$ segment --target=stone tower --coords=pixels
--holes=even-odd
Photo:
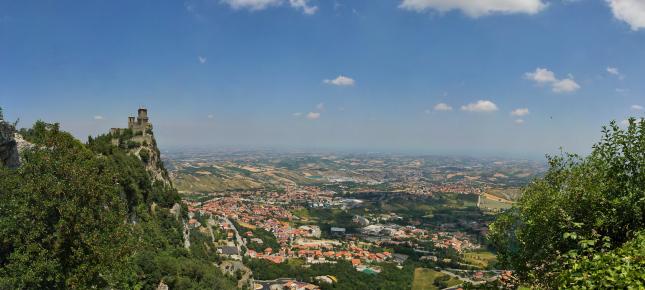
[[[138,109],[138,119],[143,121],[148,122],[147,109],[146,109],[142,107]]]
[[[148,129],[152,129],[152,125],[149,120],[147,113],[147,109],[142,107],[138,109],[138,114],[136,118],[132,116],[128,118],[128,128],[136,135],[148,135]]]

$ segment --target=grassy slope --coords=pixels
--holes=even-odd
[[[446,274],[429,269],[425,268],[416,268],[414,274],[414,279],[413,281],[412,290],[422,290],[439,289],[432,283],[438,278]],[[451,278],[448,283],[449,286],[460,285],[463,282],[460,280],[455,278]]]

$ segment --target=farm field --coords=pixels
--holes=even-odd
[[[439,289],[435,284],[435,280],[441,277],[448,276],[437,271],[425,268],[416,268],[414,274],[414,278],[412,286],[412,290],[430,290]],[[455,277],[451,277],[446,283],[449,287],[461,284],[463,282]]]
[[[496,255],[488,251],[478,251],[465,253],[464,252],[463,256],[466,263],[479,267],[483,269],[492,263],[497,261]]]

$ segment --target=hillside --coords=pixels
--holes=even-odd
[[[190,248],[185,248],[182,233],[187,215],[186,209],[171,211],[171,207],[179,208],[180,197],[170,183],[159,179],[151,169],[165,171],[161,162],[154,162],[156,168],[149,166],[156,156],[147,160],[140,152],[144,149],[156,152],[156,145],[152,143],[135,151],[112,144],[112,135],[108,134],[92,138],[85,144],[75,139],[68,133],[60,131],[58,124],[49,124],[39,121],[32,128],[20,130],[20,134],[35,146],[20,151],[21,163],[17,168],[0,167],[0,196],[3,200],[0,213],[0,289],[155,289],[163,283],[173,289],[235,289],[235,281],[226,277],[213,265],[219,258],[213,249],[204,244],[194,242]],[[206,239],[196,232],[189,235],[191,240]]]
[[[286,184],[311,184],[319,181],[305,176],[297,172],[282,168],[277,168],[270,166],[253,166],[255,167],[241,165],[234,162],[225,162],[216,164],[206,164],[196,165],[188,164],[184,165],[178,170],[173,173],[173,180],[177,188],[181,192],[212,192],[234,190],[248,190],[283,186]]]

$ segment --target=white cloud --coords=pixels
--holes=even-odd
[[[580,87],[572,78],[568,78],[566,79],[560,80],[554,83],[553,86],[552,90],[557,93],[566,93],[573,92],[581,88]]]
[[[529,72],[525,73],[525,78],[528,79],[532,80],[540,84],[556,82],[557,80],[554,73],[551,71],[547,69],[543,68],[535,68],[537,69],[533,72]]]
[[[272,6],[279,6],[288,3],[290,7],[295,9],[300,10],[304,13],[310,15],[314,14],[318,11],[318,7],[314,5],[310,5],[310,0],[244,0],[221,0],[221,2],[227,4],[232,8],[236,10],[245,9],[253,11],[257,11],[266,9]]]
[[[441,12],[445,12],[453,10],[460,10],[467,15],[474,18],[495,13],[506,14],[522,13],[529,14],[535,14],[546,8],[548,5],[541,0],[402,0],[399,8],[418,12],[422,12],[428,10],[435,10]]]
[[[214,115],[212,114],[208,114],[207,117],[209,119],[213,119],[214,117]]]
[[[519,125],[524,124],[525,121],[522,119],[516,119],[514,122]]]
[[[626,120],[621,121],[621,125],[626,126],[630,125],[629,124],[629,120],[628,119],[624,119]],[[645,119],[641,118],[636,118],[635,121],[637,123],[641,122]]]
[[[100,115],[97,115],[93,117],[95,121],[96,120],[103,120],[104,118],[104,117]]]
[[[252,11],[261,10],[265,9],[271,6],[275,6],[281,4],[283,0],[221,0],[223,3],[228,4],[232,8],[237,10],[240,9],[247,9]]]
[[[436,111],[451,111],[454,109],[451,106],[445,103],[438,103],[432,108]]]
[[[339,75],[338,77],[332,80],[327,79],[323,80],[324,83],[332,85],[341,86],[352,86],[355,84],[355,80],[349,77],[343,76],[344,75]]]
[[[306,117],[307,119],[312,120],[316,120],[320,118],[321,114],[318,112],[309,112]]]
[[[573,76],[569,75],[568,78],[562,79],[558,79],[553,72],[547,69],[543,68],[536,68],[535,72],[528,72],[524,74],[525,78],[534,81],[538,84],[549,84],[552,86],[552,90],[557,93],[562,93],[573,92],[580,89],[580,85],[573,80]]]
[[[637,111],[641,111],[645,108],[643,106],[639,105],[635,105],[637,104],[631,106],[631,108],[630,106],[631,110]]]
[[[527,108],[520,108],[513,110],[511,113],[512,116],[517,116],[519,117],[524,116],[529,114],[529,109]]]
[[[631,26],[631,29],[635,31],[645,27],[645,2],[641,0],[607,0],[615,18],[619,20],[623,21],[627,23]]]
[[[312,15],[316,13],[318,9],[318,7],[317,6],[309,5],[309,0],[289,0],[290,6],[297,9],[301,9],[305,14]]]
[[[465,105],[461,107],[461,110],[465,111],[476,112],[493,112],[498,110],[498,109],[497,105],[490,101],[486,100],[480,100],[475,103],[472,103]]]
[[[298,117],[302,116],[302,113],[300,112],[296,112],[292,114],[292,116],[297,117]]]
[[[207,58],[206,57],[198,56],[198,60],[200,64],[205,64],[207,62]]]
[[[607,67],[606,70],[609,74],[616,76],[621,80],[625,78],[623,74],[621,74],[618,68],[612,67]]]
[[[430,109],[426,109],[425,111],[424,109],[425,114],[431,114],[432,111]]]
[[[320,103],[316,105],[316,109],[320,111],[324,110],[325,106],[324,107],[324,103]]]

